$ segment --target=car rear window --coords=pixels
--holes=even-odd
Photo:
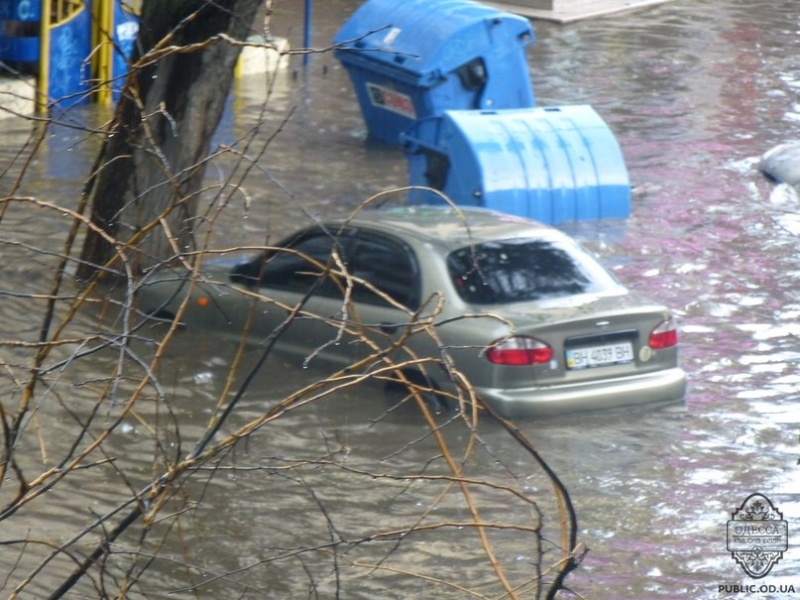
[[[619,283],[580,247],[564,240],[549,240],[524,238],[482,243],[456,250],[448,256],[448,266],[451,277],[462,299],[473,304],[499,304],[561,297],[589,293],[598,293],[619,289]]]

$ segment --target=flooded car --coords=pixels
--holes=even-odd
[[[409,378],[441,390],[453,389],[450,372],[420,363],[419,358],[437,359],[447,352],[456,368],[466,375],[477,394],[503,416],[519,416],[679,400],[685,393],[686,377],[678,362],[677,324],[668,308],[628,290],[570,237],[556,229],[533,221],[489,210],[422,206],[361,211],[355,218],[320,223],[293,234],[276,247],[239,261],[208,262],[195,282],[169,269],[146,280],[137,293],[140,311],[159,318],[178,319],[186,328],[239,338],[245,330],[251,341],[262,342],[279,332],[278,347],[301,361],[314,361],[343,369],[361,360],[372,368],[385,366],[384,356],[402,365]],[[435,335],[415,326],[414,322],[431,322]]]

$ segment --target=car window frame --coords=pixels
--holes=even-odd
[[[309,275],[309,284],[301,286],[264,281],[264,272],[269,269],[270,260],[282,254],[296,256],[295,252],[287,252],[283,249],[296,251],[308,240],[321,237],[332,239],[331,250],[338,243],[342,261],[349,274],[367,282],[410,310],[416,310],[421,304],[422,281],[419,259],[411,246],[399,237],[385,232],[366,228],[331,225],[310,227],[287,238],[273,249],[267,251],[234,269],[230,276],[234,282],[260,289],[269,289],[297,293],[307,292],[323,272]],[[401,260],[408,267],[409,281],[399,285],[400,289],[407,290],[406,294],[398,294],[396,282],[398,272],[396,268],[391,270],[392,277],[386,281],[374,276],[382,274],[374,269],[371,264],[362,265],[363,256],[358,256],[360,244],[371,244],[387,249]],[[335,276],[329,276],[317,285],[313,295],[342,299],[346,282]],[[360,284],[354,287],[352,301],[376,306],[391,307],[390,303],[373,292],[366,286]],[[323,263],[320,257],[309,255],[301,250],[302,254]],[[305,264],[311,267],[315,264],[304,259]],[[387,258],[382,264],[392,264]],[[338,269],[338,265],[332,265],[332,269]],[[329,253],[325,262],[330,259]]]
[[[330,264],[331,270],[338,270],[338,265],[330,263],[333,249],[338,245],[340,256],[345,264],[348,253],[347,247],[352,243],[352,232],[347,228],[333,229],[322,226],[312,226],[288,237],[274,247],[261,253],[249,261],[235,268],[231,274],[231,279],[235,282],[260,290],[273,290],[292,293],[305,294],[315,286],[314,295],[343,299],[343,285],[336,281],[337,276],[329,274],[325,276],[325,268],[317,266]],[[295,259],[302,268],[292,270],[291,278],[284,283],[274,280],[266,281],[272,261],[283,259],[290,261]],[[331,240],[330,247],[324,259],[304,251],[302,247],[305,242],[321,238]],[[304,273],[320,268],[318,272]]]
[[[348,266],[351,274],[367,282],[375,288],[386,294],[396,302],[408,310],[416,310],[420,307],[422,299],[422,274],[417,254],[411,246],[399,237],[385,232],[362,228],[358,228],[353,236]],[[361,252],[361,244],[367,243],[382,245],[402,260],[408,265],[409,281],[397,285],[397,276],[404,271],[397,264],[387,260],[361,265],[365,259]],[[368,287],[361,285],[354,292],[354,302],[383,307],[393,307],[393,305],[374,292],[368,291]],[[378,278],[390,272],[392,277],[384,279]],[[383,272],[375,269],[374,264],[384,267]],[[398,289],[406,290],[402,295],[397,293]]]

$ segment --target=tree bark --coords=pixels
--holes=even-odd
[[[123,248],[135,273],[145,270],[174,255],[173,242],[181,252],[192,250],[194,241],[191,219],[195,214],[211,140],[223,113],[241,47],[219,35],[243,41],[251,31],[260,0],[144,0],[138,37],[131,63],[131,68],[111,125],[85,189],[93,223],[118,241],[114,245],[96,231],[89,230],[84,241],[77,277],[86,279],[100,272],[120,273],[113,265],[118,248]],[[158,226],[147,229],[161,215],[169,228]]]

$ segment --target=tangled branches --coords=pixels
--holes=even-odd
[[[334,278],[344,291],[339,319],[307,312],[306,300],[288,306],[258,291],[249,292],[250,310],[235,338],[182,329],[180,310],[164,323],[141,313],[135,296],[156,267],[140,278],[135,268],[146,235],[167,252],[148,261],[174,270],[192,286],[224,286],[205,277],[204,263],[222,252],[267,250],[271,232],[321,207],[299,202],[267,172],[267,150],[290,124],[294,109],[288,107],[277,124],[260,110],[258,123],[202,160],[219,174],[152,212],[147,221],[117,237],[92,221],[84,196],[76,201],[51,172],[53,150],[45,154],[55,123],[34,126],[31,138],[27,122],[17,119],[5,149],[0,204],[0,251],[2,255],[0,373],[0,591],[12,598],[60,598],[75,594],[100,598],[194,597],[287,598],[553,598],[580,559],[576,519],[566,490],[522,430],[482,405],[465,374],[456,369],[439,335],[439,298],[427,298],[426,311],[407,311],[390,351],[374,342],[375,326],[356,320],[348,291],[366,283],[335,258],[319,268],[319,278]],[[282,349],[299,319],[329,333],[326,344],[362,348],[358,357],[334,368],[316,368],[317,351],[304,357],[311,367],[291,362]],[[103,239],[114,255],[102,265],[88,265],[77,252],[88,232]],[[170,220],[190,199],[199,209],[187,219],[195,242],[187,248]],[[283,324],[265,336],[253,333],[252,323],[260,312],[282,310]],[[451,389],[435,389],[413,373],[443,368],[453,384]],[[421,335],[439,350],[432,356],[416,356],[406,344]],[[85,127],[85,139],[70,138],[70,149],[96,151],[95,128]],[[260,213],[247,186],[264,189],[257,199],[291,207]],[[124,276],[77,281],[73,275],[88,268]],[[255,222],[248,241],[238,230],[246,217]],[[164,171],[169,190],[186,173]],[[388,199],[383,193],[350,211]],[[141,113],[142,122],[159,115]]]
[[[55,269],[43,269],[40,284],[53,278],[63,283],[41,293],[29,287],[5,294],[7,303],[19,305],[40,326],[3,338],[3,475],[2,498],[4,589],[13,595],[44,594],[56,598],[76,589],[103,597],[189,591],[208,597],[230,588],[247,598],[282,590],[293,596],[328,597],[393,596],[392,589],[435,590],[438,597],[545,597],[576,562],[575,518],[565,489],[520,430],[480,405],[467,379],[448,362],[446,348],[437,359],[407,356],[401,361],[376,346],[366,358],[332,373],[287,368],[274,346],[284,333],[279,328],[267,339],[252,339],[245,330],[239,343],[206,342],[213,332],[183,332],[176,322],[156,324],[139,314],[134,299],[137,282],[131,280],[122,290],[72,289],[64,272],[69,261],[41,246],[16,245],[3,235],[5,250],[35,250],[41,262],[57,262]],[[410,367],[447,368],[458,385],[453,392],[432,389],[407,377]],[[425,318],[410,318],[396,344],[400,349],[410,335],[430,336],[440,347],[435,310]],[[6,198],[9,214],[41,210],[62,214],[65,210],[33,198]],[[436,414],[430,409],[429,396],[438,394],[462,409]],[[203,251],[183,259],[190,277],[201,279]],[[300,305],[288,307],[284,327],[299,318],[313,318]],[[373,344],[363,328],[346,324],[349,336],[366,345]],[[253,314],[270,306],[270,298],[253,295]],[[330,329],[332,343],[343,323],[314,319]]]

